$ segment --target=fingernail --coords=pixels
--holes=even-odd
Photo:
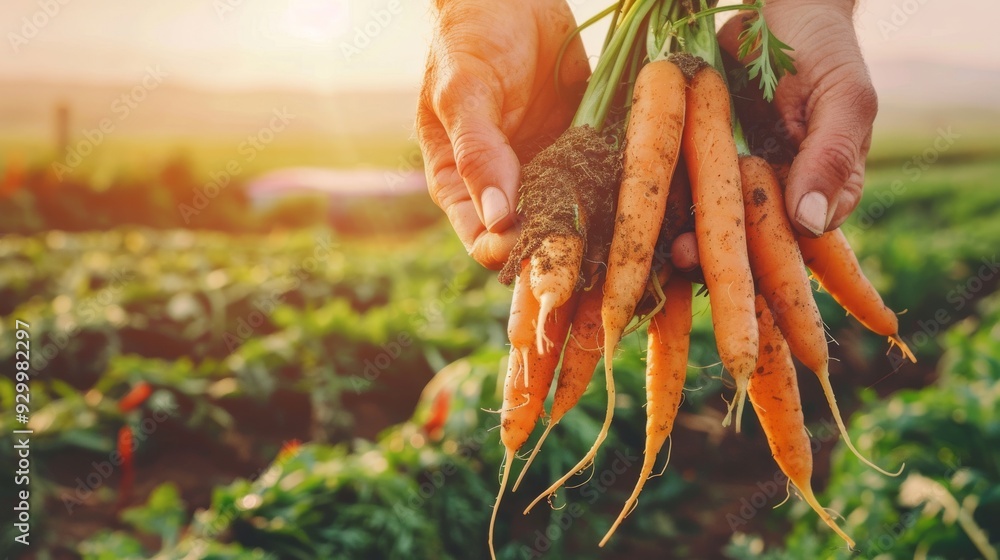
[[[828,203],[827,199],[823,194],[814,191],[808,193],[802,197],[797,208],[795,220],[802,226],[818,236],[822,235],[828,222]]]
[[[491,186],[484,189],[481,194],[481,204],[483,212],[484,220],[487,230],[492,232],[494,227],[509,215],[510,211],[507,198],[504,194],[498,187]]]

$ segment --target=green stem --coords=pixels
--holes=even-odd
[[[624,42],[629,49],[617,57],[616,64],[612,67],[610,76],[602,96],[597,115],[595,127],[599,129],[603,127],[605,120],[610,112],[612,103],[626,67],[634,52],[638,53],[642,49],[635,47],[636,39],[639,35],[639,30],[652,7],[656,4],[655,0],[648,1],[637,1],[636,5],[640,7],[633,17],[628,23],[629,27]],[[631,101],[627,97],[625,103]]]
[[[612,6],[613,11],[614,9],[612,20],[605,37],[602,48],[602,53],[606,50],[611,40],[615,30],[617,27],[619,17],[624,6],[625,0],[619,0],[616,5]]]
[[[558,70],[569,43],[581,30],[595,23],[609,14],[613,15],[599,60],[589,81],[581,103],[572,122],[573,126],[589,125],[602,130],[615,102],[629,104],[634,79],[642,62],[642,50],[650,60],[657,60],[672,52],[687,52],[703,59],[718,70],[724,81],[728,83],[716,34],[714,15],[728,11],[750,10],[760,13],[764,3],[758,0],[750,4],[708,7],[715,2],[696,0],[699,10],[693,13],[688,10],[690,3],[685,4],[679,0],[620,0],[587,21],[568,37],[560,51],[556,68],[556,82],[558,88]],[[749,154],[748,145],[730,98],[731,123],[738,152],[742,155]],[[642,32],[644,23],[648,27]]]
[[[656,0],[636,0],[624,15],[609,44],[602,54],[593,74],[590,79],[581,104],[572,122],[572,126],[590,125],[600,130],[609,112],[625,66],[630,58],[634,40],[643,19]]]
[[[698,12],[680,19],[674,24],[674,28],[678,30],[678,35],[682,40],[684,51],[703,59],[719,72],[728,90],[729,86],[717,38],[714,18],[704,17],[733,8],[745,9],[745,5],[720,7],[708,9],[704,0],[700,0],[702,9]],[[736,144],[737,150],[740,155],[750,155],[749,147],[736,114],[735,107],[730,95],[730,113],[734,140]]]
[[[683,24],[687,24],[699,19],[728,11],[741,11],[745,10],[760,11],[760,8],[756,2],[755,4],[741,4],[724,6],[704,9],[677,20],[674,24],[676,26]]]

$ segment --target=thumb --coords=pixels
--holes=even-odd
[[[470,56],[457,54],[449,61],[432,91],[431,106],[440,119],[453,148],[457,172],[464,181],[480,219],[489,232],[496,233],[507,231],[514,223],[518,186],[520,182],[520,163],[506,136],[500,129],[503,91],[494,71],[483,62]]]
[[[832,228],[839,226],[854,209],[860,200],[863,184],[865,160],[871,141],[872,127],[877,110],[877,97],[863,69],[861,76],[855,79],[838,80],[818,98],[808,121],[806,133],[792,164],[787,183],[786,200],[788,213],[799,232],[817,236]]]

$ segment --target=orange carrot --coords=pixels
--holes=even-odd
[[[515,453],[524,445],[542,413],[545,400],[549,391],[576,304],[576,297],[572,297],[564,306],[556,310],[555,319],[546,323],[545,334],[550,340],[558,341],[560,352],[540,353],[530,342],[523,351],[512,345],[509,357],[502,408],[500,412],[500,430],[501,440],[506,450],[501,484],[491,518],[489,542],[491,557],[495,558],[493,543],[493,535],[497,511],[508,480]],[[527,339],[532,340],[534,330],[528,322],[515,319],[515,313],[520,317],[533,317],[535,313],[528,313],[517,305],[525,304],[529,310],[538,307],[528,287],[528,271],[526,266],[515,284],[509,331],[515,323],[527,328]],[[524,338],[523,332],[513,332],[519,339]],[[532,377],[529,386],[529,369]],[[517,299],[520,294],[527,295]]]
[[[819,515],[821,519],[853,548],[855,543],[838,525],[817,500],[811,487],[813,464],[810,443],[805,427],[794,366],[787,344],[776,326],[764,299],[758,295],[756,303],[760,337],[759,356],[756,370],[750,381],[748,389],[749,396],[768,441],[773,456],[782,471],[799,490],[807,504]]]
[[[579,470],[592,461],[608,433],[614,413],[615,393],[613,374],[613,356],[626,326],[630,320],[647,284],[656,243],[665,211],[671,177],[677,162],[684,123],[684,95],[686,83],[683,73],[672,61],[660,60],[645,65],[637,76],[624,149],[624,168],[618,197],[617,212],[608,261],[601,315],[604,335],[605,377],[608,400],[604,423],[592,447],[576,466],[554,483],[528,506],[528,511],[543,498],[552,494]]]
[[[601,356],[602,331],[601,326],[601,311],[603,282],[599,281],[592,289],[581,294],[570,329],[570,337],[566,343],[550,415],[550,420],[531,453],[511,491],[516,491],[521,481],[550,432],[561,420],[581,399],[589,384]]]
[[[691,283],[679,275],[674,275],[667,283],[664,291],[665,305],[651,320],[648,327],[646,382],[647,406],[646,439],[643,464],[637,483],[617,519],[602,540],[599,546],[604,546],[624,519],[629,514],[652,471],[657,455],[670,434],[681,400],[686,375],[692,318],[692,296]]]
[[[916,358],[898,334],[898,320],[896,314],[886,306],[880,295],[864,274],[857,259],[841,229],[836,229],[817,238],[799,237],[798,242],[806,264],[820,284],[849,314],[853,315],[868,329],[889,339],[890,345],[897,345],[905,357],[915,362]]]
[[[546,339],[544,326],[552,310],[564,304],[573,294],[579,277],[583,256],[583,240],[580,236],[554,235],[543,240],[530,259],[530,284],[532,293],[539,304],[536,328],[536,344],[539,352],[545,352],[553,346],[552,341]]]
[[[515,282],[507,331],[508,336],[512,349],[520,354],[521,363],[527,365],[528,361],[527,357],[528,351],[535,343],[535,326],[538,316],[539,304],[530,290],[530,267],[523,263],[520,275]],[[526,366],[523,371],[525,378],[525,387],[529,386],[528,376],[529,372]]]
[[[736,416],[736,430],[740,431],[746,388],[756,360],[758,337],[753,308],[754,292],[747,251],[744,209],[737,152],[731,129],[729,92],[720,74],[710,67],[704,67],[693,76],[687,98],[687,120],[685,124],[682,148],[689,176],[695,210],[695,227],[702,269],[710,299],[717,346],[721,360],[736,381],[736,392],[723,425],[729,425],[735,406]]]
[[[785,212],[781,189],[772,169],[764,160],[754,157],[741,158],[740,164],[745,202],[747,239],[751,267],[756,283],[792,353],[818,377],[836,423],[849,449],[864,463],[885,474],[891,474],[878,467],[859,453],[854,446],[841,416],[829,376],[829,352],[821,316],[812,294],[812,289],[789,221]]]

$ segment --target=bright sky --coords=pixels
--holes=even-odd
[[[177,81],[209,88],[304,88],[322,91],[377,87],[413,87],[419,82],[430,32],[429,0],[150,0],[126,3],[119,0],[4,0],[0,5],[0,79],[41,78],[51,81],[94,81],[127,82],[143,75],[148,65],[158,65]],[[957,61],[985,68],[1000,69],[994,26],[1000,19],[1000,3],[995,0],[862,0],[857,20],[867,58],[872,65],[902,59]],[[580,22],[606,6],[609,0],[570,0]],[[589,35],[591,53],[599,31]]]

